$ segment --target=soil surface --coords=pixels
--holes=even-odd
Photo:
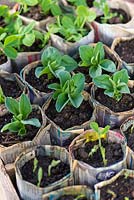
[[[35,69],[37,68],[34,68],[30,70],[28,75],[26,75],[26,81],[32,86],[36,89],[40,91],[41,92],[43,92],[48,93],[53,91],[50,89],[48,89],[48,86],[49,84],[57,82],[57,79],[56,78],[52,79],[51,80],[47,79],[47,75],[46,74],[41,76],[39,77],[41,78],[37,78],[35,75]]]
[[[95,99],[101,103],[103,105],[107,107],[111,110],[115,112],[121,112],[130,110],[134,108],[134,98],[129,94],[123,94],[123,95],[120,101],[118,102],[112,98],[111,98],[108,96],[104,94],[104,90],[102,89],[97,89],[95,93]]]
[[[34,127],[36,126],[26,125],[26,128],[27,132],[25,136],[21,137],[16,134],[18,133],[10,133],[7,131],[4,132],[0,134],[0,144],[6,146],[10,146],[17,143],[21,141],[25,141],[32,140],[35,136],[39,129],[40,128]],[[11,122],[12,116],[12,114],[7,114],[3,116],[0,116],[0,131],[4,125]],[[31,114],[29,115],[28,119],[35,118],[36,116],[37,120],[38,118],[41,124],[42,122],[42,116],[40,111],[38,110],[33,110]]]
[[[6,56],[2,54],[1,56],[0,54],[0,65],[6,63],[7,61],[7,57]]]
[[[42,46],[42,42],[40,40],[36,40],[33,45],[29,47],[24,45],[21,46],[21,52],[40,52],[41,51],[43,47]]]
[[[78,196],[69,195],[65,195],[61,197],[57,200],[73,200]],[[89,200],[85,197],[81,197],[81,198],[78,199],[80,200]]]
[[[117,13],[117,16],[113,17],[109,20],[106,22],[109,24],[114,24],[125,23],[129,22],[130,18],[130,16],[128,16],[126,12],[124,10],[120,9],[111,9],[110,11],[113,13]],[[102,17],[104,16],[100,16],[96,18],[95,21],[99,22],[100,24],[101,22],[101,17]],[[124,17],[119,17],[122,16]]]
[[[28,12],[24,13],[22,13],[20,14],[26,17],[31,18],[37,21],[40,21],[46,19],[46,16],[41,9],[42,8],[38,5],[34,6],[33,5],[31,10],[30,6]]]
[[[42,167],[43,171],[43,177],[40,186],[44,188],[45,187],[61,179],[70,173],[70,166],[61,161],[57,166],[52,168],[51,171],[51,176],[48,176],[48,166],[51,164],[52,160],[58,160],[57,158],[46,156],[39,156],[41,155],[37,156],[36,157],[38,161],[38,166],[34,173],[33,172],[33,165],[34,159],[32,159],[26,163],[25,164],[21,169],[21,172],[23,179],[35,185],[37,185],[38,181],[38,171],[39,167]]]
[[[59,113],[57,112],[55,108],[55,104],[53,100],[52,100],[50,104],[48,109],[46,110],[46,114],[48,118],[49,118],[53,121],[64,130],[68,128],[70,128],[77,125],[81,125],[85,122],[89,120],[90,120],[93,111],[88,101],[83,101],[80,107],[78,108],[77,109],[70,105],[65,106],[65,108]]]
[[[126,137],[127,141],[127,145],[134,151],[134,126],[131,125],[124,133]]]
[[[100,200],[125,200],[125,197],[128,197],[129,200],[134,200],[134,179],[129,177],[127,178],[124,176],[120,176],[118,179],[111,184],[103,187],[102,189],[101,187],[101,196]],[[112,193],[114,194],[110,194],[110,192]]]
[[[127,41],[122,41],[119,43],[118,44],[115,48],[116,53],[117,52],[121,59],[127,63],[134,63],[134,38],[133,40]]]
[[[10,97],[17,98],[21,95],[22,91],[18,85],[19,84],[15,81],[12,81],[4,79],[5,78],[0,77],[0,84],[2,88],[3,92],[6,97]]]
[[[100,149],[98,149],[96,153],[95,153],[91,156],[88,155],[91,150],[94,146],[94,145],[98,145],[98,141],[93,141],[95,142],[89,142],[85,144],[85,147],[79,147],[78,149],[74,150],[74,155],[76,159],[84,162],[92,166],[93,167],[97,168],[98,167],[104,167],[103,161],[102,158],[100,151]],[[102,146],[105,148],[106,152],[107,166],[109,166],[118,162],[122,160],[123,158],[123,154],[122,149],[120,144],[114,143],[109,143],[108,145],[107,141],[103,140],[102,141]]]

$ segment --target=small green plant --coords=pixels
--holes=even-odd
[[[38,166],[38,161],[36,157],[34,158],[33,167],[33,174],[35,172]]]
[[[76,16],[68,15],[62,16],[58,16],[57,19],[56,23],[50,24],[49,27],[49,33],[57,33],[64,37],[65,39],[65,40],[73,42],[80,40],[82,37],[88,34],[89,30],[88,30],[84,27],[86,22],[92,22],[96,17],[96,15],[94,11],[90,11],[88,7],[82,6],[78,6],[76,10]]]
[[[95,3],[93,3],[95,7],[99,8],[103,13],[105,15],[101,17],[101,19],[102,23],[106,23],[112,18],[117,16],[117,13],[112,13],[110,10],[107,0],[103,0],[97,1],[97,0],[93,2]]]
[[[117,194],[113,191],[109,189],[107,191],[108,194],[112,195],[112,199],[115,199],[117,196]]]
[[[77,67],[77,63],[74,59],[67,55],[62,55],[56,48],[49,46],[51,47],[46,48],[43,53],[41,57],[41,61],[43,65],[44,66],[38,67],[36,68],[35,73],[36,77],[38,78],[44,74],[47,74],[48,79],[53,79],[51,78],[57,77],[56,72],[60,70],[65,70],[69,72],[70,72],[76,68]]]
[[[38,181],[37,186],[40,187],[42,178],[43,178],[43,171],[42,167],[39,167],[38,174]]]
[[[124,197],[124,200],[130,200],[129,197]]]
[[[56,102],[56,108],[57,112],[61,112],[64,107],[68,104],[70,104],[74,106],[76,108],[78,108],[82,102],[83,101],[83,97],[82,92],[84,88],[85,79],[84,75],[80,73],[76,74],[71,77],[70,73],[66,71],[61,71],[57,73],[57,77],[59,78],[60,82],[61,83],[55,83],[48,85],[48,88],[55,90],[54,95],[53,93],[53,98]]]
[[[2,33],[0,36],[0,55],[5,54],[8,58],[15,59],[17,56],[17,50],[15,48],[16,44],[17,45],[19,37],[15,35],[7,36],[7,33]]]
[[[84,45],[79,47],[79,54],[82,61],[80,62],[80,66],[89,68],[89,75],[93,78],[102,74],[102,70],[109,71],[107,72],[112,72],[112,73],[116,71],[116,66],[113,61],[109,60],[110,59],[105,59],[105,54],[103,44],[100,42],[98,42],[94,48],[94,46]]]
[[[52,168],[56,167],[61,161],[59,160],[52,160],[49,166],[48,167],[48,176],[51,176],[51,172]]]
[[[40,127],[41,125],[38,119],[36,118],[34,118],[28,119],[29,114],[32,112],[32,106],[31,106],[29,98],[24,94],[22,94],[19,101],[16,100],[11,97],[6,97],[5,101],[5,105],[9,112],[13,114],[13,119],[12,117],[11,123],[9,123],[3,126],[3,129],[2,127],[1,132],[7,131],[8,130],[12,132],[17,132],[19,136],[24,137],[26,133],[26,125],[31,125],[36,127]]]
[[[86,198],[86,196],[82,194],[78,195],[78,196],[73,199],[75,200],[80,200],[84,198]]]
[[[66,0],[75,6],[81,6],[79,5],[87,6],[86,0]]]
[[[112,98],[116,100],[116,101],[120,101],[121,97],[122,99],[122,94],[129,94],[130,92],[130,91],[127,84],[128,84],[129,77],[126,69],[121,69],[123,70],[118,71],[113,74],[113,76],[110,76],[105,74],[94,78],[93,81],[96,86],[100,88],[104,89],[104,94],[107,95]]]
[[[5,102],[5,96],[3,92],[1,85],[0,88],[0,104],[6,103]]]
[[[107,165],[107,161],[105,153],[105,149],[102,145],[101,137],[102,135],[106,135],[108,132],[110,128],[110,126],[108,125],[104,128],[102,129],[101,130],[96,122],[92,122],[91,121],[90,126],[95,132],[96,134],[97,132],[98,142],[99,142],[97,147],[97,148],[95,147],[94,149],[95,151],[89,153],[89,156],[92,156],[94,152],[95,153],[98,149],[98,147],[99,145],[99,147],[101,154],[104,166],[105,166]]]

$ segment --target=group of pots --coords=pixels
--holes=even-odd
[[[133,186],[134,178],[134,147],[133,143],[134,131],[134,49],[134,14],[131,5],[119,0],[103,1],[82,1],[64,0],[54,1],[50,0],[38,1],[39,0],[25,2],[20,0],[15,0],[15,5],[10,9],[5,5],[0,5],[0,40],[1,60],[6,60],[6,63],[0,62],[0,128],[1,132],[0,139],[0,158],[5,166],[11,164],[10,173],[15,174],[18,193],[21,199],[28,200],[98,200],[117,199],[129,200],[134,198],[134,190]],[[103,6],[108,6],[109,12],[114,13],[112,17],[107,19],[109,13],[103,13]],[[2,57],[7,55],[7,59]]]

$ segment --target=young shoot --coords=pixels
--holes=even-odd
[[[81,6],[79,5],[87,6],[86,0],[66,0],[75,6]]]
[[[34,158],[33,167],[33,174],[35,172],[38,166],[38,161],[36,157]]]
[[[105,58],[105,53],[103,45],[103,43],[99,42],[95,45],[97,46],[84,45],[79,47],[79,54],[81,59],[80,66],[89,68],[89,75],[93,78],[102,74],[102,70],[113,73],[114,72],[116,71],[116,66],[113,61],[110,60]]]
[[[59,78],[60,83],[55,83],[48,85],[48,89],[49,88],[53,90],[54,90],[53,97],[53,98],[56,102],[56,108],[57,112],[61,112],[66,105],[69,104],[73,105],[76,108],[78,108],[81,104],[83,100],[83,97],[82,92],[84,89],[85,78],[83,74],[81,73],[76,74],[72,76],[71,76],[69,72],[65,71],[61,71],[57,73],[57,77]]]
[[[128,82],[129,78],[128,73],[126,69],[122,69],[122,70],[116,72],[111,76],[105,74],[94,78],[93,81],[95,85],[99,88],[105,89],[104,90],[104,94],[107,95],[112,98],[116,100],[116,101],[120,101],[121,97],[122,99],[122,94],[129,94],[130,92],[129,88],[128,87]]]
[[[37,186],[40,187],[43,176],[43,171],[42,167],[39,167],[38,174],[38,181]]]
[[[78,195],[78,196],[73,199],[75,200],[80,200],[84,198],[85,198],[87,197],[83,194],[82,194]]]
[[[49,166],[48,167],[48,176],[51,176],[51,172],[52,168],[56,167],[58,165],[60,165],[58,164],[62,161],[58,160],[52,160]]]
[[[28,97],[24,94],[22,94],[19,101],[18,101],[11,97],[6,97],[5,100],[5,105],[8,111],[13,114],[13,118],[12,118],[11,122],[3,126],[3,129],[2,127],[1,132],[3,132],[9,130],[11,132],[17,132],[19,136],[21,136],[22,137],[26,135],[26,125],[32,125],[30,126],[40,127],[41,125],[41,124],[37,118],[34,118],[28,119],[29,115],[32,111],[32,106]]]
[[[35,73],[36,77],[38,78],[43,75],[46,74],[47,74],[48,79],[52,79],[57,76],[56,72],[61,70],[65,70],[69,72],[73,71],[76,67],[77,69],[77,62],[71,57],[67,55],[62,55],[60,51],[59,50],[55,48],[50,46],[51,47],[46,48],[43,53],[41,57],[41,61],[43,66],[39,67],[36,68]]]
[[[91,129],[93,129],[97,135],[98,137],[98,143],[102,158],[104,166],[108,165],[107,164],[107,161],[105,153],[105,149],[102,145],[102,140],[101,142],[102,136],[103,136],[107,134],[110,128],[110,126],[108,125],[104,128],[102,129],[101,130],[96,122],[91,122],[90,125]]]
[[[6,103],[5,102],[5,96],[3,92],[1,85],[0,88],[0,104]]]

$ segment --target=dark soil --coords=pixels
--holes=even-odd
[[[32,10],[30,6],[28,12],[24,13],[22,13],[23,16],[34,19],[34,20],[39,21],[46,19],[46,16],[41,9],[42,8],[38,5],[34,6],[32,6]]]
[[[32,140],[35,136],[39,129],[40,128],[34,127],[36,126],[26,125],[26,129],[27,131],[26,135],[22,137],[17,135],[17,133],[10,133],[7,131],[4,132],[0,134],[0,144],[6,146],[10,146],[17,143],[21,141],[27,141]],[[4,125],[11,122],[12,116],[12,114],[7,114],[3,116],[0,116],[0,131]],[[34,109],[30,115],[29,115],[28,119],[35,118],[36,116],[37,120],[38,118],[41,124],[42,122],[42,116],[40,112],[41,111],[35,110]]]
[[[48,89],[48,86],[49,84],[57,82],[56,78],[52,79],[51,80],[47,79],[47,75],[43,75],[39,78],[38,79],[35,75],[35,69],[37,68],[33,68],[33,70],[32,68],[27,76],[26,74],[26,81],[32,86],[36,89],[40,91],[41,92],[43,92],[48,93],[53,91],[50,89]]]
[[[109,22],[106,23],[110,24],[114,24],[125,23],[129,22],[130,18],[130,16],[128,16],[126,12],[124,10],[120,9],[111,9],[112,14],[113,13],[117,13],[117,16],[114,17],[107,21]],[[95,19],[95,20],[100,23],[101,23],[101,17],[102,17],[104,16],[100,16]],[[119,16],[122,15],[123,17],[123,19]]]
[[[94,6],[93,5],[94,0],[87,0],[87,5],[90,7]]]
[[[39,167],[42,167],[43,171],[43,177],[41,183],[41,187],[43,187],[43,188],[57,181],[58,181],[70,173],[70,166],[61,161],[57,166],[52,168],[51,172],[51,176],[48,176],[48,167],[51,163],[52,160],[59,160],[53,157],[45,156],[39,156],[41,155],[37,156],[36,157],[38,161],[38,167],[34,173],[33,172],[33,163],[34,159],[32,159],[26,163],[25,164],[21,169],[21,171],[23,179],[35,185],[37,185],[38,181],[38,171]]]
[[[133,40],[127,41],[122,41],[119,43],[118,44],[115,48],[116,53],[117,52],[121,59],[127,63],[134,63],[134,38]]]
[[[74,155],[76,159],[84,162],[92,166],[93,167],[104,167],[103,161],[102,158],[100,151],[100,149],[99,148],[95,154],[94,152],[93,156],[88,157],[90,156],[88,155],[91,150],[94,146],[94,145],[98,145],[98,141],[93,141],[95,142],[89,142],[85,144],[85,147],[79,147],[78,149],[74,150]],[[122,160],[123,158],[123,154],[122,149],[120,144],[114,143],[109,143],[108,145],[108,142],[104,140],[102,140],[102,144],[106,151],[106,152],[107,166],[109,166],[118,162]]]
[[[7,57],[6,56],[2,54],[1,56],[0,54],[0,65],[6,63],[7,61]]]
[[[134,128],[132,124],[124,133],[126,137],[127,141],[127,145],[134,151]]]
[[[118,179],[111,184],[103,187],[102,189],[101,187],[101,196],[100,200],[125,200],[125,197],[128,197],[129,200],[134,200],[134,179],[129,177],[127,178],[124,177],[126,176],[120,176]],[[113,192],[113,196],[111,193],[110,195],[110,191],[112,192]],[[111,190],[109,191],[108,193],[108,190]],[[115,198],[114,196],[115,194]]]
[[[22,91],[18,85],[19,84],[15,81],[12,81],[4,79],[5,78],[0,77],[0,84],[2,88],[3,92],[6,97],[10,97],[17,98],[21,95]]]
[[[69,195],[65,195],[61,197],[57,200],[73,200],[78,196]],[[79,200],[89,200],[85,197],[81,197],[83,198],[79,198]]]
[[[29,47],[24,45],[21,46],[21,52],[37,52],[41,51],[43,47],[42,48],[42,44],[41,40],[36,40],[33,45]]]
[[[120,101],[118,102],[112,98],[111,98],[108,96],[104,94],[104,90],[102,89],[97,89],[95,95],[95,99],[98,101],[103,105],[107,107],[111,110],[115,112],[121,112],[130,110],[134,108],[134,98],[129,94],[123,94],[123,95]]]
[[[70,128],[77,125],[81,125],[85,122],[89,120],[91,120],[90,119],[92,115],[93,110],[89,104],[89,102],[87,101],[83,101],[83,102],[79,108],[77,108],[77,109],[70,105],[65,106],[65,108],[59,113],[57,112],[55,108],[55,104],[54,101],[51,101],[51,102],[48,109],[46,110],[46,114],[48,118],[49,118],[53,121],[64,130],[68,128]]]

